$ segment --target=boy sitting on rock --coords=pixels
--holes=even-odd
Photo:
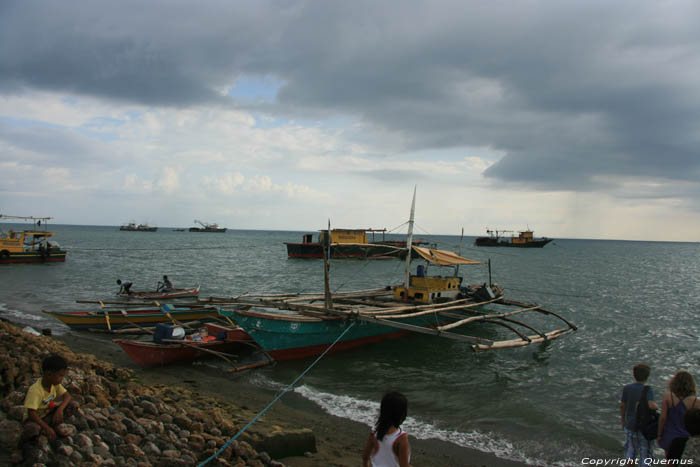
[[[67,361],[59,355],[51,355],[42,361],[42,377],[35,382],[28,390],[24,404],[25,410],[23,439],[27,440],[39,436],[42,432],[46,434],[50,440],[54,440],[56,435],[65,436],[57,427],[63,422],[64,418],[70,416],[77,407],[77,403],[71,401],[70,393],[61,385],[67,371]]]

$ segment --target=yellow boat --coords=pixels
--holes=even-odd
[[[48,241],[56,234],[46,230],[46,223],[51,217],[11,216],[0,214],[0,219],[32,221],[34,228],[21,231],[15,231],[11,229],[6,233],[0,231],[0,264],[11,263],[46,262],[64,262],[67,254],[56,242]]]

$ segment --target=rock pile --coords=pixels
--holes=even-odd
[[[210,457],[248,422],[249,417],[240,415],[240,409],[230,404],[201,396],[184,388],[159,385],[146,386],[136,381],[133,372],[98,360],[92,355],[73,353],[63,344],[49,337],[28,334],[9,323],[0,321],[0,374],[0,450],[9,454],[8,462],[21,465],[48,464],[58,466],[79,465],[150,466],[192,466]],[[41,360],[50,353],[59,353],[70,363],[64,385],[81,407],[78,413],[66,419],[62,429],[71,434],[51,442],[43,435],[36,440],[19,445],[22,432],[23,402],[28,387],[41,376]],[[261,430],[248,430],[208,465],[227,466],[283,466],[274,459],[316,451],[313,431],[307,429],[285,430],[274,426]]]

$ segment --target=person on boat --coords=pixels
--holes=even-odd
[[[686,442],[690,435],[685,427],[684,418],[686,411],[693,408],[700,408],[697,398],[697,387],[692,375],[686,371],[677,371],[670,381],[669,390],[663,394],[662,405],[658,428],[658,445],[664,449],[667,459],[680,459]]]
[[[61,383],[67,372],[67,362],[61,355],[51,355],[42,361],[42,376],[28,389],[24,403],[25,409],[23,439],[28,440],[36,438],[43,433],[52,441],[58,436],[67,436],[69,431],[61,428],[65,418],[70,416],[76,411],[78,404],[71,400],[71,396]]]
[[[131,294],[130,288],[131,288],[133,284],[132,282],[127,280],[123,281],[121,279],[117,279],[117,284],[120,285],[120,289],[118,293],[120,294],[125,293],[129,295]]]
[[[166,292],[173,290],[173,286],[167,275],[163,275],[162,282],[158,283],[157,291]]]
[[[625,385],[623,389],[620,404],[620,414],[622,427],[626,435],[626,440],[624,445],[625,451],[625,457],[628,459],[641,459],[643,463],[645,459],[653,458],[653,440],[647,440],[641,431],[637,431],[636,424],[638,403],[640,402],[645,385],[650,373],[650,367],[646,364],[638,364],[633,367],[633,375],[636,382]],[[659,407],[654,401],[653,388],[650,387],[647,394],[648,405],[652,410]]]
[[[407,398],[399,392],[390,392],[385,394],[381,401],[379,418],[369,436],[363,454],[363,467],[410,467],[410,447],[407,434],[401,430],[400,426],[407,416]]]

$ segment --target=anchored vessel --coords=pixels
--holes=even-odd
[[[120,228],[121,231],[134,231],[151,232],[155,232],[159,228],[152,226],[150,226],[146,223],[137,225],[135,222],[129,222],[129,223],[122,225]]]
[[[411,274],[410,259],[407,254],[405,280],[401,285],[352,292],[330,293],[327,260],[330,243],[324,244],[325,292],[316,294],[247,294],[231,298],[229,304],[239,307],[221,313],[233,318],[271,357],[281,360],[307,357],[323,353],[333,344],[332,351],[348,348],[416,332],[464,341],[475,351],[518,347],[553,340],[577,329],[574,324],[537,304],[525,303],[504,298],[502,288],[492,284],[464,286],[459,275],[459,265],[483,264],[448,251],[412,246],[412,238],[415,197],[414,193],[406,248],[414,251],[430,265],[452,267],[453,275],[428,275],[424,266],[418,268],[415,274]],[[565,326],[548,331],[540,331],[534,324],[516,320],[513,316],[526,313],[555,318]],[[517,337],[513,339],[495,340],[467,334],[484,325],[495,325],[513,332]]]
[[[331,229],[329,234],[329,230],[321,230],[315,242],[312,234],[304,234],[301,243],[285,242],[289,258],[310,258],[319,259],[323,258],[323,243],[329,243],[330,258],[335,259],[349,258],[370,259],[405,258],[408,250],[405,241],[385,239],[386,229]],[[376,233],[381,233],[381,240],[375,238]],[[428,243],[420,240],[413,243],[417,244]],[[367,233],[372,234],[369,239]]]
[[[61,248],[57,242],[49,240],[56,234],[46,230],[46,223],[52,217],[10,216],[0,214],[0,219],[33,221],[33,228],[21,231],[15,231],[11,229],[6,233],[0,231],[0,264],[9,263],[48,262],[64,262],[67,252]]]
[[[487,230],[488,237],[478,237],[475,241],[475,246],[494,247],[506,247],[529,248],[541,248],[553,240],[546,237],[538,238],[534,238],[532,230],[518,231],[518,236],[504,236],[501,234],[512,233],[512,231],[498,230]]]
[[[221,228],[215,223],[206,223],[195,219],[194,222],[201,225],[203,227],[193,227],[189,228],[189,232],[220,232],[222,233],[227,231],[227,228]]]

